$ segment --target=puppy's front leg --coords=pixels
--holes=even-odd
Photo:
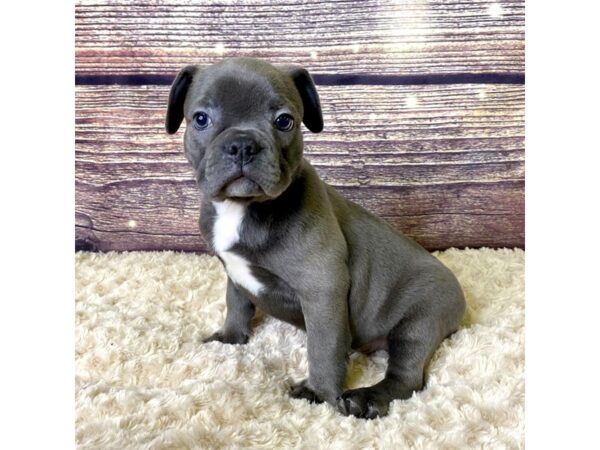
[[[251,320],[255,312],[255,305],[239,291],[239,290],[228,277],[226,296],[226,302],[227,308],[225,324],[220,330],[204,340],[204,342],[215,341],[232,344],[244,344],[248,342],[251,331]]]
[[[348,317],[347,302],[347,282],[301,300],[307,333],[309,373],[308,379],[302,381],[291,387],[290,395],[295,398],[304,398],[312,402],[320,402],[325,401],[333,405],[337,404],[335,399],[341,394],[346,372],[346,356],[351,340]]]

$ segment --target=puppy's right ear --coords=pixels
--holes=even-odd
[[[185,99],[190,85],[197,70],[197,66],[189,65],[181,70],[175,79],[171,87],[168,104],[166,119],[166,132],[173,135],[179,128],[183,120],[184,116],[183,108]]]

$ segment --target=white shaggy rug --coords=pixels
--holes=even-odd
[[[269,317],[258,318],[251,342],[243,347],[218,343],[200,344],[202,339],[218,329],[225,317],[225,276],[218,260],[210,256],[168,252],[76,253],[76,438],[79,449],[211,449],[215,448],[398,449],[522,448],[524,444],[524,252],[520,250],[450,250],[435,254],[454,271],[463,286],[469,305],[464,327],[444,342],[431,361],[426,388],[408,400],[392,402],[389,416],[371,421],[342,416],[330,404],[312,405],[303,400],[293,400],[286,394],[291,383],[307,377],[306,337],[304,332]],[[383,350],[368,357],[358,353],[351,356],[347,386],[354,387],[373,384],[384,376],[387,354]]]

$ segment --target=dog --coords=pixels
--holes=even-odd
[[[221,330],[204,340],[238,345],[247,343],[251,334],[251,320],[257,307],[272,316],[306,330],[309,377],[291,386],[290,397],[330,403],[343,414],[369,419],[387,415],[391,400],[405,399],[423,388],[426,365],[442,341],[460,327],[466,307],[463,292],[454,274],[426,250],[359,205],[347,200],[323,181],[303,155],[302,123],[314,134],[324,129],[320,101],[313,79],[306,69],[296,66],[274,66],[263,60],[234,57],[209,66],[186,65],[177,75],[170,89],[165,126],[169,135],[176,132],[185,118],[184,150],[203,195],[200,210],[200,229],[207,243],[222,262],[227,273],[226,318]],[[371,350],[387,347],[389,358],[385,378],[373,386],[343,391],[348,353],[353,349]]]

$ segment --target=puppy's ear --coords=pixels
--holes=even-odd
[[[171,87],[169,98],[165,125],[167,133],[174,134],[179,128],[183,120],[184,116],[183,108],[185,99],[190,85],[197,70],[197,66],[189,65],[182,69],[176,77]]]
[[[323,131],[323,121],[321,107],[319,97],[313,79],[306,69],[296,66],[287,66],[282,69],[287,72],[291,77],[299,93],[303,103],[304,111],[303,122],[310,131],[317,133]]]

